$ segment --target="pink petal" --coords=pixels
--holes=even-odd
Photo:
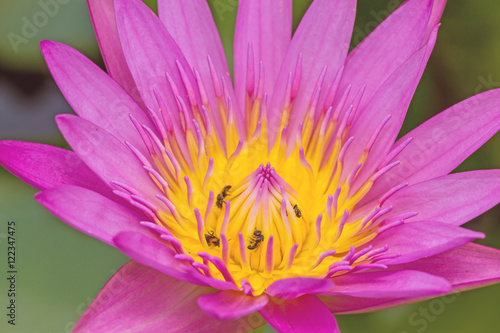
[[[261,309],[268,303],[269,297],[265,294],[255,297],[246,295],[240,291],[218,291],[218,292],[201,296],[198,300],[198,303],[200,307],[204,312],[217,319],[226,320],[237,319]]]
[[[302,277],[292,277],[294,278],[289,278],[275,281],[266,289],[266,293],[276,298],[283,299],[291,299],[299,297],[305,294],[315,294],[332,288],[334,284],[331,279],[325,279]]]
[[[165,75],[169,74],[173,81],[177,85],[178,93],[185,103],[189,103],[188,93],[197,95],[197,89],[193,92],[187,92],[177,65],[177,61],[182,65],[192,86],[196,87],[197,85],[189,65],[181,50],[158,17],[140,0],[114,0],[118,32],[126,60],[145,104],[155,110],[160,109],[154,94],[154,89],[158,91],[166,105],[167,110],[171,110],[171,114],[178,123],[180,121],[177,104],[177,98],[174,94]],[[197,101],[200,97],[196,95]]]
[[[390,270],[409,269],[413,269],[443,277],[451,283],[453,287],[453,292],[461,291],[486,286],[500,281],[500,250],[484,246],[477,244],[471,243],[463,246],[428,258],[424,258],[414,262],[401,265],[391,266]]]
[[[290,139],[295,141],[295,134],[299,124],[303,119],[318,79],[325,66],[329,67],[323,84],[325,92],[333,82],[339,70],[343,66],[349,47],[355,15],[356,0],[343,1],[317,0],[312,3],[294,34],[288,49],[281,69],[278,76],[269,110],[269,125],[272,136],[280,124],[280,122],[289,74],[295,72],[298,56],[302,55],[302,77],[300,86],[290,118],[290,123],[288,133]]]
[[[319,294],[334,296],[341,295],[358,297],[377,298],[419,298],[440,295],[448,293],[451,289],[451,285],[446,279],[422,272],[410,270],[387,272],[368,272],[342,275],[332,279],[335,285],[332,289]]]
[[[493,207],[500,202],[500,170],[481,170],[448,175],[409,186],[401,190],[387,200],[383,206],[394,207],[389,216],[409,212],[415,212],[419,214],[410,220],[423,220],[441,222],[456,225],[460,225],[467,222]]]
[[[485,92],[470,98],[440,113],[401,138],[395,146],[412,137],[410,144],[392,161],[398,160],[402,162],[401,166],[397,167],[379,179],[372,189],[363,200],[362,204],[367,203],[389,189],[403,182],[413,184],[448,174],[500,129],[500,89]]]
[[[352,85],[352,91],[357,92],[362,86],[366,85],[361,107],[365,106],[389,77],[398,68],[412,55],[426,43],[426,33],[432,8],[432,0],[411,0],[404,3],[392,14],[385,20],[349,54],[339,88],[342,93],[348,85]],[[353,43],[359,43],[365,32],[358,29],[353,32]]]
[[[155,201],[155,196],[158,192],[158,189],[146,172],[139,160],[125,145],[103,129],[81,118],[69,114],[56,116],[57,123],[63,135],[69,144],[83,161],[110,186],[112,181],[118,181],[133,187],[147,199]]]
[[[239,106],[243,110],[245,106],[247,74],[248,52],[250,44],[253,54],[253,62],[251,66],[255,74],[255,91],[259,82],[260,62],[264,65],[264,92],[271,96],[292,35],[292,1],[241,0],[239,4],[234,41],[234,67],[235,87]]]
[[[98,177],[93,171],[89,169],[75,153],[67,150],[47,145],[35,143],[16,141],[0,141],[0,164],[13,174],[32,186],[41,190],[49,189],[64,184],[81,186],[110,196],[114,196],[109,189]]]
[[[370,312],[416,302],[416,300],[411,300],[404,298],[367,298],[339,295],[334,296],[319,296],[320,300],[324,303],[333,314],[346,314]]]
[[[240,329],[243,333],[265,324],[261,317],[257,318],[253,315],[232,321],[222,321],[214,319],[204,313],[197,305],[197,300],[199,296],[212,292],[212,288],[196,286],[174,279],[146,266],[130,261],[121,268],[107,283],[73,329],[75,333],[92,332],[166,332],[176,333],[193,332],[234,332]]]
[[[114,9],[113,0],[87,0],[90,14],[101,52],[109,74],[118,84],[134,98],[137,103],[142,106],[142,101],[132,76],[126,62],[118,35]]]
[[[439,24],[441,17],[442,14],[446,5],[447,0],[434,0],[433,2],[433,6],[430,18],[429,19],[427,30],[424,39],[425,40],[427,39],[436,25]]]
[[[484,238],[484,234],[466,229],[443,223],[437,222],[415,222],[400,225],[389,229],[367,244],[373,246],[373,248],[381,248],[388,244],[389,250],[385,253],[399,255],[398,257],[383,262],[383,264],[392,265],[414,261],[422,258],[431,256],[459,247],[472,241],[478,238]]]
[[[222,44],[209,7],[207,1],[187,0],[159,0],[158,5],[159,17],[187,59],[190,66],[189,68],[196,67],[200,74],[210,103],[213,117],[218,117],[218,112],[215,112],[218,106],[215,98],[215,92],[208,60],[209,55],[217,74],[217,79],[224,77],[227,83],[228,93],[232,100],[234,100],[234,93],[228,68]]]
[[[270,299],[268,305],[259,312],[272,327],[279,332],[293,332],[330,333],[341,333],[334,317],[325,305],[315,295],[304,295],[299,298],[288,300]]]
[[[120,250],[132,259],[143,264],[175,278],[189,283],[206,286],[210,286],[217,289],[224,290],[235,290],[237,289],[233,283],[210,278],[203,275],[196,269],[175,258],[176,252],[165,243],[161,243],[138,233],[132,232],[122,232],[115,237],[113,241]]]
[[[62,185],[52,189],[43,191],[35,196],[36,200],[57,217],[76,229],[113,246],[115,246],[113,239],[119,232],[128,231],[132,231],[147,235],[154,236],[153,232],[138,223],[144,219],[143,215],[136,212],[93,191],[76,186],[66,185]]]
[[[122,141],[128,141],[139,149],[145,150],[143,141],[130,118],[131,114],[141,123],[153,129],[153,124],[145,113],[123,89],[111,78],[96,65],[76,50],[66,45],[49,41],[43,41],[40,46],[52,75],[66,99],[78,115],[104,129]]]
[[[346,155],[344,178],[351,171],[358,162],[372,135],[388,115],[392,116],[384,126],[382,131],[376,140],[367,159],[357,177],[353,187],[354,192],[371,176],[382,160],[388,153],[397,137],[401,127],[411,100],[435,44],[437,30],[427,44],[414,54],[389,77],[365,107],[360,109],[348,135],[355,138]]]

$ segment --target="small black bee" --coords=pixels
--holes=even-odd
[[[301,218],[302,215],[300,210],[299,209],[297,204],[296,203],[293,207],[295,214],[297,218]]]
[[[232,186],[228,185],[223,188],[222,193],[218,194],[217,197],[216,206],[220,209],[222,209],[222,205],[223,207],[225,197],[227,196],[229,191],[232,188],[230,187]]]
[[[214,235],[214,231],[212,231],[207,234],[205,234],[205,238],[208,245],[211,246],[215,246],[220,247],[220,239]]]
[[[259,245],[260,243],[264,241],[264,234],[263,236],[260,230],[255,230],[253,234],[253,237],[251,241],[254,243],[252,244],[250,244],[247,248],[251,250],[256,249]]]

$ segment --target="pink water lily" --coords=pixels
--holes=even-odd
[[[42,50],[52,75],[77,115],[59,115],[56,122],[73,151],[35,143],[4,141],[0,143],[0,163],[18,177],[42,191],[35,198],[52,213],[70,225],[121,250],[132,259],[111,278],[75,327],[76,332],[247,332],[268,322],[278,332],[340,332],[333,314],[363,312],[395,306],[500,281],[500,251],[471,243],[484,234],[459,227],[500,202],[500,169],[448,174],[500,129],[500,90],[487,91],[449,108],[396,141],[405,114],[435,42],[445,0],[408,0],[348,55],[356,5],[356,0],[314,0],[292,38],[291,1],[240,0],[235,34],[233,87],[222,46],[207,3],[201,0],[158,0],[159,18],[139,0],[87,0],[107,69],[108,75],[72,47],[54,42],[42,42]]]

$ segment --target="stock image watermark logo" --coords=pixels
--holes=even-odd
[[[38,35],[39,31],[49,23],[51,18],[55,17],[59,13],[61,6],[68,4],[72,0],[40,0],[37,2],[38,10],[32,14],[27,16],[23,16],[20,20],[19,31],[12,31],[7,34],[7,37],[11,46],[16,54],[20,52],[20,47],[27,44]]]
[[[492,89],[499,88],[500,88],[500,81],[495,81],[493,74],[489,74],[487,77],[481,76],[478,77],[478,81],[479,83],[475,90],[475,94],[478,94]]]

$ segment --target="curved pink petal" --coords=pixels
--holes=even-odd
[[[265,320],[276,330],[281,333],[293,332],[330,333],[341,333],[334,317],[325,305],[319,300],[317,296],[311,295],[305,295],[291,300],[270,299],[266,307],[259,311]]]
[[[299,297],[306,294],[315,294],[333,288],[334,284],[331,279],[327,279],[303,277],[293,277],[289,278],[275,281],[266,289],[266,293],[276,298],[283,299],[291,299]]]
[[[113,196],[110,190],[99,178],[93,171],[89,169],[75,153],[64,149],[43,144],[17,141],[0,141],[0,164],[17,177],[34,187],[40,190],[50,189],[64,184],[73,185],[84,187],[109,196]]]
[[[440,113],[401,138],[394,146],[411,138],[412,140],[404,150],[390,162],[401,161],[401,165],[393,169],[378,180],[372,189],[363,200],[361,204],[367,203],[389,189],[401,183],[413,184],[445,175],[449,173],[483,144],[500,129],[500,89],[496,89],[474,96]]]
[[[415,212],[419,214],[408,221],[423,220],[441,222],[458,226],[469,221],[488,210],[500,202],[500,170],[481,170],[448,175],[409,186],[399,191],[385,202],[384,206],[388,207],[392,206],[393,210],[386,216],[396,215],[408,212]]]
[[[451,285],[446,279],[426,273],[413,270],[401,270],[390,272],[383,271],[379,272],[367,272],[352,274],[347,274],[332,278],[335,286],[330,289],[319,294],[332,296],[343,295],[348,296],[374,298],[419,298],[445,294],[451,291]]]
[[[218,117],[217,104],[210,66],[208,58],[209,56],[218,79],[225,78],[228,96],[233,100],[235,99],[229,71],[221,41],[207,2],[194,0],[159,0],[158,5],[159,17],[175,41],[186,58],[191,67],[196,67],[200,75],[209,100],[212,113],[212,117]],[[238,118],[237,121],[242,122]]]
[[[358,92],[365,84],[366,87],[360,107],[364,107],[396,69],[400,67],[404,62],[427,42],[426,33],[432,9],[432,0],[409,0],[404,3],[359,44],[348,56],[339,89],[342,93],[350,84],[353,92]],[[357,43],[364,37],[364,31],[355,31],[352,42]]]
[[[428,24],[426,33],[424,37],[424,41],[429,37],[432,31],[437,24],[439,24],[442,14],[446,5],[447,0],[434,0],[433,2],[433,6],[430,18]]]
[[[484,238],[484,234],[448,224],[437,222],[415,222],[404,224],[391,228],[375,238],[367,244],[372,246],[376,249],[388,245],[389,249],[386,253],[392,255],[399,255],[396,258],[383,261],[383,264],[390,265],[414,261],[422,258],[427,257],[459,247],[472,241],[478,238]]]
[[[241,109],[245,110],[245,101],[249,89],[256,91],[260,78],[260,62],[264,69],[263,90],[268,96],[272,96],[275,83],[292,36],[292,1],[243,0],[239,2],[234,41],[234,80],[238,103]],[[248,54],[250,45],[253,56],[253,62],[249,64]],[[248,68],[254,73],[253,79],[249,77]]]
[[[149,229],[140,225],[140,221],[144,220],[144,215],[124,206],[90,190],[75,186],[67,185],[62,185],[55,188],[38,193],[35,197],[37,201],[57,217],[76,229],[113,246],[115,246],[113,239],[119,232],[128,231],[132,231],[147,235],[154,236],[155,234]]]
[[[116,247],[132,259],[182,281],[199,285],[208,286],[221,290],[236,290],[234,283],[219,280],[202,275],[198,270],[190,266],[186,262],[176,258],[177,252],[167,245],[167,243],[162,243],[138,233],[124,231],[116,236],[113,240],[116,245]]]
[[[287,83],[290,73],[294,75],[299,55],[302,57],[301,81],[290,117],[287,135],[291,141],[296,139],[295,134],[299,124],[303,119],[315,87],[322,71],[327,65],[327,72],[322,86],[326,92],[344,63],[348,50],[354,22],[356,6],[356,1],[352,0],[342,1],[316,0],[311,5],[301,21],[299,26],[295,32],[286,54],[278,76],[268,113],[270,136],[274,134],[280,124],[283,106],[287,88]]]
[[[350,173],[359,160],[376,130],[389,114],[390,118],[385,124],[382,131],[370,149],[368,157],[356,178],[353,188],[354,191],[364,184],[390,150],[400,130],[413,95],[435,44],[437,29],[430,38],[429,43],[414,54],[388,77],[368,104],[359,110],[348,135],[355,138],[346,154],[344,178]]]
[[[105,64],[109,74],[121,87],[131,95],[138,104],[142,106],[142,100],[136,85],[128,67],[123,52],[117,30],[113,0],[87,0],[88,5],[91,18],[94,29]]]
[[[198,86],[188,63],[181,50],[158,17],[140,0],[114,0],[118,33],[120,37],[125,58],[145,104],[155,110],[159,110],[159,105],[155,97],[154,91],[157,90],[165,103],[167,109],[176,122],[180,121],[177,104],[177,94],[187,105],[190,101],[188,94],[197,100],[198,104],[200,100],[198,90],[187,91],[178,68],[177,63],[184,69],[187,79],[192,87]],[[176,94],[167,80],[167,74],[171,77],[176,86]]]
[[[391,266],[390,270],[413,269],[428,273],[445,278],[452,284],[453,292],[461,291],[486,286],[500,281],[500,250],[484,246],[477,244],[471,243],[460,247],[428,258],[424,258],[414,262],[401,265]]]
[[[153,124],[147,115],[135,102],[118,84],[96,65],[76,50],[64,44],[48,41],[42,41],[41,49],[53,77],[68,102],[79,116],[92,122],[112,134],[121,141],[128,141],[141,151],[146,152],[143,141],[131,120],[130,115],[134,116],[140,123],[154,129]]]
[[[83,161],[111,187],[113,181],[117,181],[133,187],[140,194],[144,195],[146,199],[156,201],[155,196],[158,192],[158,189],[144,169],[142,164],[139,160],[126,145],[101,128],[86,120],[72,115],[67,114],[57,116],[56,121],[60,130],[68,143]]]
[[[227,320],[237,319],[261,309],[268,303],[269,297],[265,294],[255,297],[246,295],[240,291],[223,290],[212,294],[208,294],[201,296],[198,300],[198,304],[203,311],[216,319]]]
[[[230,332],[237,331],[246,332],[263,325],[264,321],[254,315],[231,321],[223,321],[214,319],[207,315],[198,307],[197,300],[199,296],[212,292],[212,288],[196,286],[177,280],[131,260],[121,268],[107,283],[76,325],[73,332],[79,333],[88,332],[106,332],[110,333],[131,332],[169,332],[173,333],[196,332]]]

